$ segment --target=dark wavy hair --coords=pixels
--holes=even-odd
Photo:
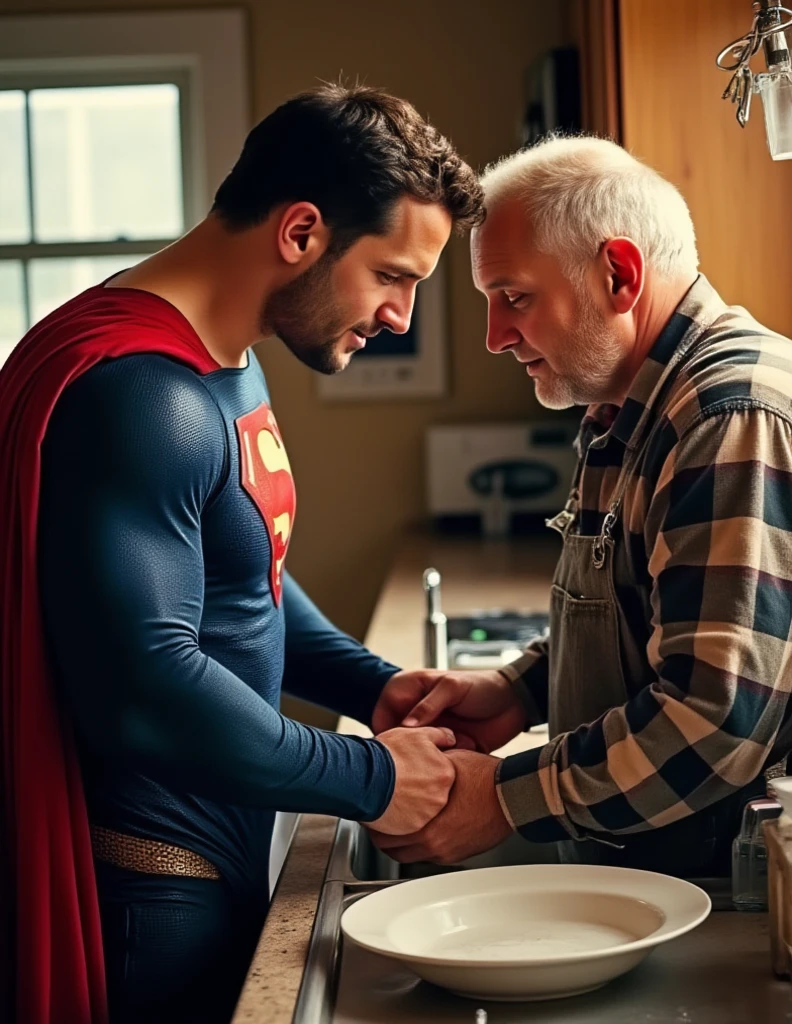
[[[333,234],[332,249],[344,251],[362,235],[387,233],[393,205],[405,195],[422,202],[440,204],[447,210],[459,232],[478,225],[484,218],[483,195],[477,176],[448,141],[406,101],[372,87],[326,84],[289,99],[250,131],[238,161],[218,189],[212,209],[231,230],[242,230],[259,224],[282,202],[310,201],[316,205]]]

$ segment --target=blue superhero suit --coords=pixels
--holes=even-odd
[[[366,821],[380,816],[390,800],[394,782],[393,760],[382,744],[321,731],[289,720],[277,711],[281,689],[367,722],[385,681],[397,670],[333,627],[282,568],[261,510],[246,487],[241,422],[270,403],[264,376],[253,355],[244,369],[221,369],[203,376],[162,355],[134,355],[102,363],[83,374],[58,399],[43,445],[39,529],[39,573],[44,626],[59,698],[74,722],[91,824],[195,850],[218,867],[223,882],[192,879],[167,883],[167,895],[181,907],[215,907],[158,943],[172,920],[141,916],[134,907],[163,905],[162,880],[97,864],[112,1011],[114,985],[123,987],[130,1008],[138,995],[131,991],[129,942],[146,932],[159,952],[173,954],[171,939],[188,951],[191,935],[206,931],[205,945],[230,929],[246,933],[243,955],[248,956],[266,908],[269,849],[275,809],[318,812]],[[175,953],[169,960],[172,972],[185,971],[197,992],[196,960],[180,963]],[[124,941],[122,965],[114,962],[112,945]],[[196,1020],[215,1020],[204,993],[202,1015]],[[244,926],[229,908],[244,909]],[[240,964],[228,967],[238,985]],[[142,997],[137,1014],[152,1010]],[[226,933],[224,953],[235,943]]]

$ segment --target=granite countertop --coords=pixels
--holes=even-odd
[[[337,819],[320,815],[302,815],[278,882],[269,913],[248,973],[244,988],[231,1024],[287,1024],[291,1023],[300,986],[320,893],[336,829]]]
[[[534,538],[500,540],[448,537],[417,532],[406,535],[383,587],[365,641],[369,649],[408,669],[422,666],[424,601],[422,571],[431,564],[441,572],[444,612],[459,615],[474,609],[507,608],[542,612],[548,608],[550,582],[561,544],[549,532]],[[232,1024],[291,1024],[319,898],[337,824],[337,818],[303,814],[289,850]],[[544,742],[547,733],[537,730],[524,734],[498,752],[503,755]],[[370,734],[367,728],[354,720],[341,718],[339,731],[361,735]]]

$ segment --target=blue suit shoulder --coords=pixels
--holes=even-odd
[[[155,354],[141,354],[104,361],[85,372],[66,389],[57,403],[48,428],[45,448],[57,450],[60,461],[82,462],[87,452],[98,465],[115,461],[142,482],[166,484],[175,475],[202,481],[210,489],[218,485],[225,471],[227,435],[223,418],[214,399],[197,373],[173,359]]]

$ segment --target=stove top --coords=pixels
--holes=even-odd
[[[546,633],[549,627],[549,617],[547,613],[533,613],[495,609],[487,611],[475,611],[465,616],[449,616],[447,620],[448,654],[448,668],[484,669],[501,667],[519,657],[530,642]]]

